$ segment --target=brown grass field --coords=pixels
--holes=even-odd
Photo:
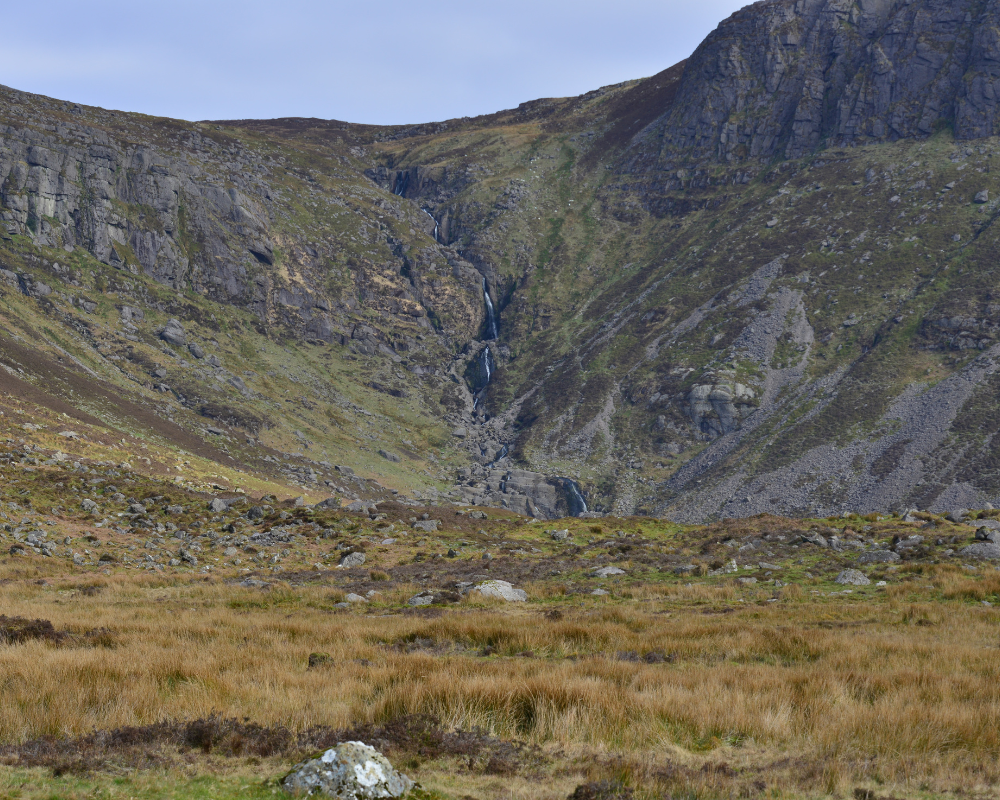
[[[384,726],[403,719],[431,719],[434,730],[475,732],[489,742],[524,743],[500,768],[441,751],[422,758],[414,742],[388,742],[388,752],[428,790],[447,797],[564,798],[586,783],[592,796],[683,797],[996,797],[1000,783],[1000,619],[995,609],[971,603],[1000,589],[1000,572],[971,577],[944,566],[923,575],[919,585],[892,587],[878,599],[819,597],[790,586],[775,603],[725,586],[638,587],[628,598],[571,600],[529,585],[529,595],[547,600],[515,606],[466,601],[445,609],[399,610],[416,587],[398,586],[361,612],[332,608],[339,595],[326,588],[274,584],[265,591],[237,587],[215,579],[122,575],[17,580],[8,565],[0,589],[0,608],[6,616],[48,620],[59,635],[0,646],[0,738],[4,760],[19,777],[34,776],[8,796],[28,796],[52,774],[75,774],[81,796],[101,785],[100,774],[134,775],[142,756],[158,770],[188,770],[261,782],[285,769],[307,749],[285,744],[249,758],[224,742],[213,749],[172,745],[152,733],[129,750],[79,740],[94,732],[217,716],[295,735],[314,729]],[[58,753],[38,754],[39,740],[63,742]],[[328,662],[309,668],[310,653],[328,653]]]
[[[376,746],[420,784],[412,800],[729,800],[734,798],[895,800],[1000,798],[1000,570],[964,553],[981,523],[1000,518],[1000,510],[973,511],[963,525],[932,514],[874,514],[813,520],[767,516],[688,527],[650,518],[533,521],[505,512],[384,502],[368,513],[272,496],[229,493],[232,506],[213,510],[205,489],[81,454],[53,460],[52,433],[33,431],[34,446],[11,427],[0,449],[0,798],[24,800],[272,798],[281,794],[278,781],[296,762],[340,741],[360,739]],[[469,587],[486,578],[506,579],[527,593],[527,602],[488,601]],[[835,579],[844,568],[861,568],[871,583],[846,588]],[[863,563],[861,553],[898,550],[892,563]],[[365,553],[363,566],[338,566],[346,554]],[[411,605],[420,592],[434,595],[431,606]],[[420,529],[432,516],[438,530]],[[353,592],[368,602],[345,602]]]

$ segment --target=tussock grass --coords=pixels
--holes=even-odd
[[[381,723],[409,715],[430,715],[451,726],[534,743],[620,754],[650,786],[674,780],[642,766],[641,752],[660,751],[678,758],[721,757],[736,765],[758,759],[796,758],[795,781],[831,788],[875,773],[883,781],[974,786],[1000,784],[1000,666],[996,610],[956,603],[815,604],[794,599],[733,609],[727,589],[649,593],[650,600],[562,609],[560,613],[466,603],[435,616],[380,611],[331,613],[329,589],[277,587],[263,593],[214,583],[110,575],[99,592],[84,592],[71,581],[43,587],[22,583],[0,587],[0,601],[8,615],[46,619],[71,634],[106,628],[110,635],[96,645],[79,635],[69,645],[36,640],[0,647],[0,740],[8,743],[174,719],[196,719],[216,712],[300,731],[319,724],[342,728],[358,723]],[[1000,575],[974,579],[944,571],[934,578],[954,597],[970,598],[991,590]],[[309,653],[330,653],[331,664],[309,670]]]

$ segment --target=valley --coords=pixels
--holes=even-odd
[[[973,0],[768,0],[733,13],[684,60],[652,76],[476,117],[389,127],[310,118],[185,121],[96,108],[0,86],[0,795],[17,799],[285,797],[290,770],[319,753],[361,739],[414,782],[415,800],[620,800],[757,798],[891,800],[984,800],[998,795],[1000,540],[1000,213],[997,7]]]

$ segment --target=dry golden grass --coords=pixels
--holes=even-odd
[[[628,602],[577,607],[564,604],[561,618],[534,608],[464,605],[435,617],[384,613],[332,613],[330,590],[277,588],[263,592],[201,581],[185,582],[113,575],[90,597],[71,579],[44,586],[19,582],[0,587],[0,607],[9,616],[44,618],[75,633],[107,627],[106,646],[55,646],[37,641],[0,648],[0,740],[7,742],[218,713],[293,728],[384,721],[406,714],[431,714],[450,725],[543,744],[618,754],[618,767],[650,787],[674,780],[657,768],[665,756],[687,767],[724,760],[735,769],[769,763],[792,784],[833,790],[850,782],[870,780],[938,789],[1000,787],[1000,657],[997,610],[952,602],[815,603],[803,598],[734,608],[731,589],[679,588]],[[979,585],[1000,582],[995,573],[978,582],[955,572],[935,575],[948,596],[976,598]],[[332,666],[307,670],[308,655],[316,650],[331,654]],[[638,661],[648,653],[661,654],[664,663]]]

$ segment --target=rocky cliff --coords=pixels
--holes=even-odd
[[[959,140],[977,139],[997,134],[997,90],[1000,86],[1000,37],[996,25],[1000,8],[994,3],[977,2],[886,0],[796,0],[792,2],[758,2],[739,11],[719,26],[691,55],[672,107],[649,127],[661,166],[679,166],[716,158],[729,163],[750,159],[801,158],[823,145],[852,145],[929,136],[947,126]]]
[[[311,119],[187,123],[91,109],[5,89],[0,98],[0,211],[7,327],[18,339],[1,339],[8,370],[70,405],[83,403],[68,374],[35,369],[22,348],[34,346],[37,362],[77,371],[95,397],[118,393],[190,435],[226,436],[225,457],[273,470],[309,490],[359,494],[331,465],[425,500],[507,506],[525,514],[656,513],[691,520],[769,512],[802,513],[1000,503],[1000,477],[994,452],[1000,307],[992,275],[998,252],[994,76],[1000,11],[994,4],[936,0],[849,3],[829,1],[755,3],[724,21],[686,61],[654,76],[569,98],[539,100],[485,117],[385,128]]]

